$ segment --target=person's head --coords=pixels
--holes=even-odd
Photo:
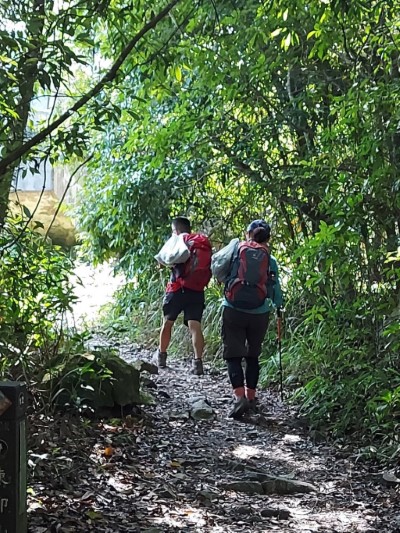
[[[258,243],[266,243],[270,238],[271,232],[271,228],[269,224],[265,220],[259,219],[260,220],[255,220],[250,223],[247,228],[247,237],[253,240]]]
[[[191,225],[189,219],[188,219],[184,217],[178,217],[173,219],[171,224],[172,230],[172,232],[178,235],[182,233],[190,233],[191,231]]]

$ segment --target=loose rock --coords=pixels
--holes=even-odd
[[[158,374],[158,368],[155,364],[145,361],[141,360],[137,360],[132,363],[132,364],[139,372],[143,372],[144,371],[154,375]]]
[[[262,494],[264,493],[262,484],[256,481],[232,481],[234,482],[223,483],[219,486],[224,490],[231,491],[240,492],[248,494]]]
[[[195,403],[192,406],[190,413],[191,418],[195,420],[207,420],[211,419],[214,415],[214,412],[211,406],[207,404],[204,400],[200,400]]]
[[[278,478],[268,481],[263,482],[262,486],[264,494],[279,494],[281,495],[299,493],[305,493],[318,492],[318,488],[309,483],[301,481],[291,480],[283,478]]]
[[[157,385],[152,379],[145,377],[143,378],[142,379],[142,383],[143,387],[149,388],[152,389],[157,389],[158,386]]]
[[[280,509],[266,508],[261,510],[260,514],[264,517],[275,517],[281,520],[288,520],[290,517],[290,513],[288,510]]]
[[[219,494],[215,492],[207,490],[202,490],[197,493],[197,497],[199,500],[211,502],[216,500],[219,498]]]
[[[385,471],[382,476],[383,479],[388,486],[395,486],[399,484],[400,484],[400,478],[398,478],[395,472]]]

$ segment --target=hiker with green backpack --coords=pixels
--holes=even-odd
[[[265,220],[255,220],[247,226],[246,241],[229,243],[232,251],[227,269],[222,260],[218,266],[220,272],[224,271],[223,281],[214,267],[213,272],[219,280],[225,282],[222,321],[223,356],[227,363],[228,373],[235,397],[234,404],[229,416],[236,419],[255,407],[256,392],[259,376],[259,358],[268,325],[270,313],[275,307],[279,309],[284,305],[279,280],[277,260],[270,254],[268,243],[272,232],[270,226]],[[243,358],[246,363],[244,373],[242,366]],[[223,257],[223,250],[218,253]],[[212,264],[216,264],[215,257]]]

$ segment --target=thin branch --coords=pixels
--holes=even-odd
[[[182,27],[186,24],[197,7],[198,6],[194,6],[190,11],[183,21],[178,24],[175,18],[170,14],[171,18],[176,26],[176,29],[161,46],[150,55],[146,60],[141,63],[139,63],[133,68],[144,66],[150,63],[155,59],[160,56],[161,52],[163,52],[165,48],[167,48],[169,44],[175,35],[179,32],[182,34]]]
[[[85,166],[94,156],[94,154],[92,154],[85,159],[72,173],[68,181],[64,192],[60,200],[56,210],[50,223],[47,229],[45,236],[46,239],[53,225],[60,210],[62,204],[70,187],[72,183],[72,181],[75,176],[83,166]]]

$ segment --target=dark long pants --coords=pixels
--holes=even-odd
[[[246,364],[245,373],[243,372],[242,363],[242,358],[232,358],[227,360],[228,373],[233,389],[241,387],[246,383],[247,388],[256,389],[258,383],[260,366],[258,358],[250,358],[245,358]]]
[[[263,341],[267,330],[269,319],[269,313],[256,314],[252,314],[225,307],[223,311],[222,336],[224,345],[224,351],[223,355],[227,363],[229,377],[233,388],[243,387],[245,383],[248,388],[252,389],[256,389],[259,376],[259,356],[261,352]],[[244,357],[246,364],[246,369],[244,374],[241,364]]]

